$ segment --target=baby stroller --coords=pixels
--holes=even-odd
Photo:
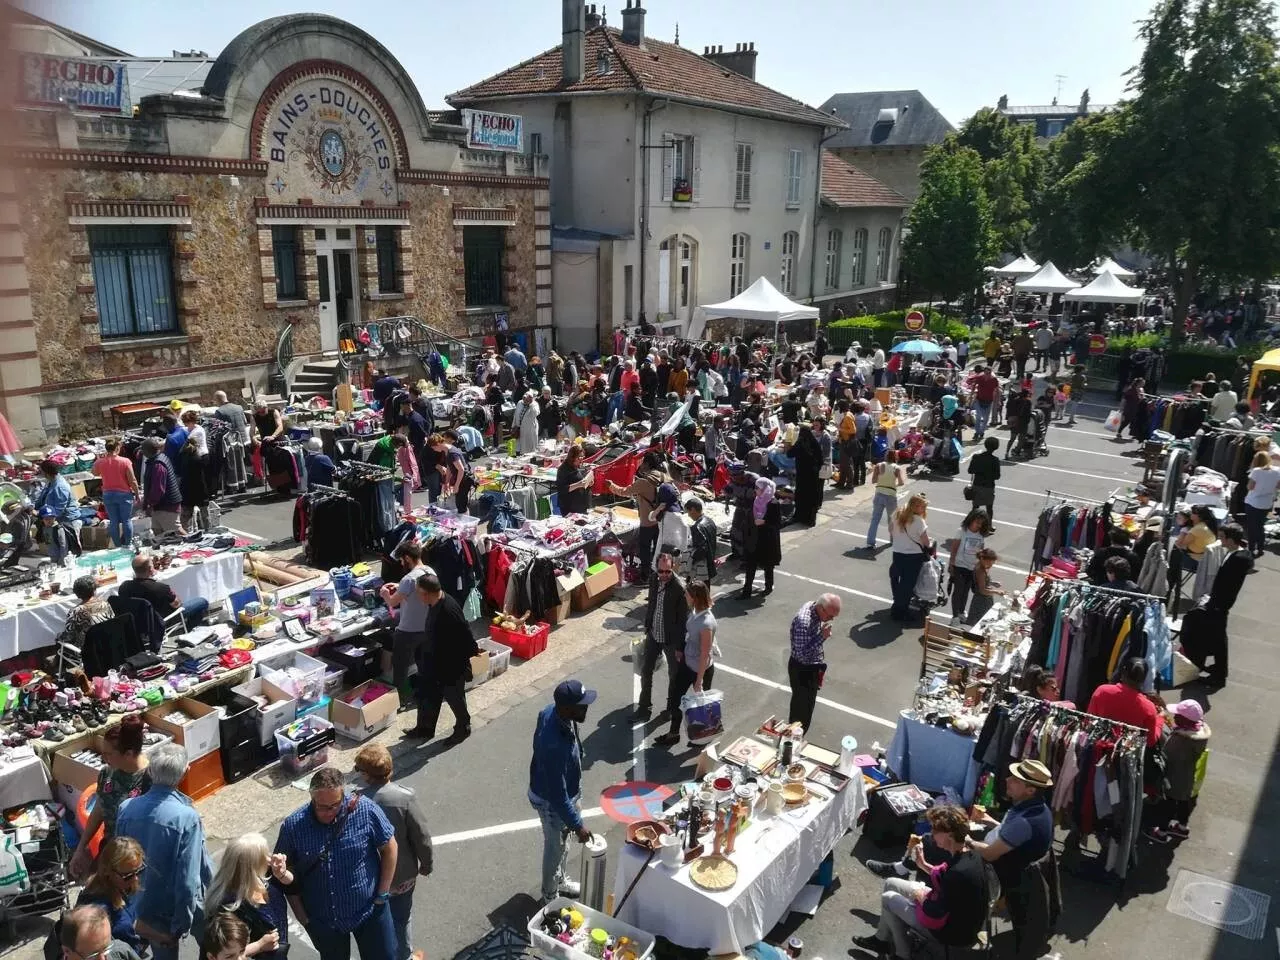
[[[1047,456],[1049,452],[1046,439],[1048,423],[1046,414],[1042,409],[1033,408],[1013,450],[1013,456],[1025,459],[1031,459],[1037,456]]]

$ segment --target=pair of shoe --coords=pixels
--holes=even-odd
[[[408,739],[419,739],[430,740],[434,738],[435,734],[434,730],[429,730],[423,727],[416,726],[402,733],[403,738]]]
[[[669,732],[654,739],[654,745],[670,747],[677,745],[680,740],[680,736],[679,732]]]
[[[909,869],[903,860],[889,861],[881,861],[869,859],[864,862],[864,866],[875,875],[881,878],[904,878],[909,875]]]
[[[1152,827],[1143,831],[1143,836],[1152,842],[1164,844],[1169,844],[1173,842],[1175,838],[1172,834],[1159,827]]]
[[[879,957],[884,957],[888,956],[891,950],[891,943],[880,939],[874,935],[860,937],[856,936],[852,938],[852,942],[861,949],[872,953]]]

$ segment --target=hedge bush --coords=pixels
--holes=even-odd
[[[874,341],[887,348],[896,335],[910,335],[903,324],[908,310],[895,310],[877,314],[845,318],[829,322],[826,326],[827,336],[832,349],[843,351],[856,339],[865,346]],[[968,325],[935,311],[920,311],[926,314],[926,328],[939,337],[949,337],[955,340],[971,337]]]

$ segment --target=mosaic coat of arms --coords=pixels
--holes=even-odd
[[[267,182],[269,190],[280,203],[305,198],[321,203],[355,204],[368,199],[382,205],[397,202],[392,130],[370,97],[343,81],[325,78],[307,78],[290,85],[276,98],[263,131],[263,152],[269,164]]]

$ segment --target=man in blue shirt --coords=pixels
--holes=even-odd
[[[527,368],[527,359],[525,355],[521,350],[518,344],[513,342],[511,346],[506,352],[504,356],[505,360],[510,363],[514,370],[524,372]]]
[[[577,898],[581,885],[565,877],[564,866],[567,833],[571,832],[584,844],[592,835],[584,824],[580,810],[581,748],[577,725],[585,720],[588,706],[597,698],[597,691],[585,689],[579,680],[564,680],[555,688],[554,703],[540,710],[534,732],[528,798],[541,819],[543,832],[543,852],[541,874],[541,895],[546,902],[560,894]]]
[[[313,437],[307,440],[304,461],[307,472],[309,486],[319,485],[328,486],[333,486],[335,465],[330,457],[323,453],[323,441],[317,437]]]
[[[349,960],[353,935],[362,960],[387,960],[395,955],[396,938],[388,902],[397,859],[397,849],[393,827],[379,806],[364,796],[346,795],[342,774],[334,767],[321,767],[310,780],[311,802],[289,815],[282,823],[274,852],[285,855],[296,879],[286,895],[294,914],[305,929],[322,960]]]
[[[204,894],[213,874],[200,817],[190,800],[176,789],[189,768],[184,747],[166,743],[149,754],[149,770],[153,784],[147,793],[120,804],[115,834],[134,838],[144,850],[145,865],[141,892],[137,900],[135,928],[151,944],[154,960],[178,960],[180,943],[201,917]]]
[[[163,423],[166,430],[166,438],[164,444],[164,453],[172,464],[180,463],[180,454],[189,436],[188,431],[180,424],[176,418],[167,415],[163,419]]]

